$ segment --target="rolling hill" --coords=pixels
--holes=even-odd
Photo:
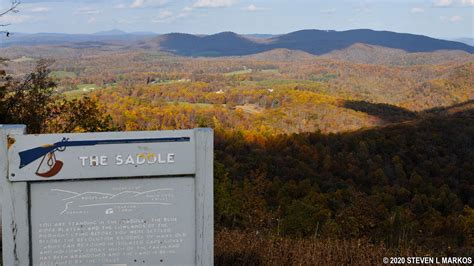
[[[303,51],[284,49],[275,49],[256,54],[249,55],[244,57],[257,60],[275,62],[294,62],[311,61],[317,59],[323,59],[364,64],[372,64],[396,66],[428,65],[433,64],[443,64],[453,62],[462,63],[466,63],[474,61],[474,55],[464,51],[456,50],[442,50],[430,52],[422,52],[410,53],[403,50],[383,47],[379,46],[358,43],[341,50],[337,50],[321,55],[313,55]]]
[[[372,45],[358,43],[341,50],[336,50],[326,54],[319,56],[319,58],[332,59],[343,61],[348,61],[356,63],[369,64],[378,64],[398,66],[423,65],[440,64],[450,62],[462,62],[466,63],[474,60],[474,54],[459,50],[439,50],[431,52],[418,52],[410,53],[403,50]]]
[[[142,48],[149,48],[153,47],[180,55],[187,56],[237,56],[248,55],[268,51],[275,49],[286,49],[303,51],[315,55],[320,55],[329,53],[333,51],[345,49],[355,44],[363,44],[379,46],[387,48],[399,49],[410,53],[419,52],[431,52],[441,50],[457,50],[464,51],[468,53],[474,53],[474,47],[463,43],[436,39],[425,36],[410,34],[361,29],[359,30],[337,31],[311,30],[304,30],[281,35],[266,39],[253,39],[230,32],[225,32],[212,35],[199,36],[187,34],[177,33],[167,34],[153,38],[150,42],[145,42]]]
[[[199,36],[189,34],[177,33],[173,33],[160,36],[145,44],[148,46],[140,48],[148,48],[153,47],[162,50],[185,56],[223,56],[246,55],[258,53],[266,51],[262,45],[262,44],[255,40],[250,39],[232,32],[224,32],[213,35]]]

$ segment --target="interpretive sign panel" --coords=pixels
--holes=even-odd
[[[100,133],[35,135],[24,135],[16,136],[12,145],[8,152],[9,156],[9,180],[14,181],[24,181],[68,179],[101,178],[107,178],[126,177],[131,175],[138,176],[149,176],[158,173],[162,175],[191,174],[195,173],[195,140],[192,131],[174,131],[172,137],[168,132],[137,132],[125,133]]]
[[[3,239],[5,265],[82,265],[118,266],[141,265],[213,265],[213,247],[212,162],[213,158],[212,131],[208,129],[195,130],[115,133],[56,134],[46,135],[1,134],[2,161],[8,153],[8,161],[3,166],[2,188],[7,192],[4,196]],[[24,184],[19,193],[13,193],[12,187]]]

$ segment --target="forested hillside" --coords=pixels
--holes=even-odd
[[[267,137],[242,135],[238,132],[217,130],[216,145],[216,190],[218,201],[216,207],[216,220],[224,227],[266,230],[285,235],[310,236],[350,239],[367,237],[374,240],[384,241],[390,246],[405,246],[416,243],[441,252],[452,252],[456,249],[468,251],[472,240],[474,192],[473,180],[474,166],[472,162],[474,158],[474,113],[472,109],[450,115],[430,118],[388,127],[334,135],[311,133],[271,136]]]

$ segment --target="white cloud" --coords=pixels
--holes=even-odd
[[[161,6],[167,3],[169,1],[165,0],[133,0],[132,5],[131,3],[130,8],[139,8],[152,7],[156,7]]]
[[[132,4],[129,6],[132,8],[140,8],[144,7],[145,3],[145,1],[143,0],[134,0]]]
[[[456,22],[458,22],[464,19],[460,16],[456,15],[453,16],[448,17],[446,16],[442,16],[439,18],[443,21]]]
[[[455,15],[455,16],[450,17],[449,20],[452,22],[462,21],[460,20],[464,19],[460,16]]]
[[[328,9],[320,10],[320,13],[327,14],[331,14],[336,12],[336,9],[334,8],[330,8],[332,9]]]
[[[417,7],[413,7],[411,10],[411,13],[421,13],[425,12],[424,8]]]
[[[467,7],[474,6],[474,0],[434,0],[432,4],[436,7],[446,7],[459,6],[463,6]]]
[[[193,10],[193,8],[189,6],[185,6],[179,14],[177,14],[175,18],[183,18],[189,16]]]
[[[251,12],[252,12],[264,10],[264,8],[256,6],[257,5],[251,4],[244,9]]]
[[[177,18],[183,18],[188,16],[191,14],[188,12],[183,12],[179,13],[176,17]]]
[[[165,11],[161,11],[156,17],[151,20],[151,22],[156,23],[162,23],[172,21],[170,20],[174,19],[173,14],[173,12],[166,10]]]
[[[5,15],[0,17],[0,24],[4,25],[7,24],[19,24],[27,21],[32,17],[25,15],[7,14]]]
[[[170,11],[165,10],[167,11],[162,11],[158,14],[158,18],[168,18],[172,16],[174,14]]]
[[[225,7],[229,7],[235,4],[236,2],[236,0],[197,0],[193,5],[193,7],[198,8],[214,8]]]
[[[96,22],[96,18],[94,17],[90,17],[92,18],[89,18],[87,22],[90,24]]]
[[[122,9],[127,8],[127,5],[123,3],[122,3],[115,5],[114,8],[118,9]]]
[[[50,9],[46,7],[36,7],[29,10],[32,12],[37,13],[48,12]]]
[[[467,6],[474,6],[474,0],[461,0],[461,4]]]
[[[86,8],[81,8],[75,11],[74,14],[81,15],[96,15],[101,13],[101,11],[97,9],[95,9],[84,7]]]
[[[368,5],[364,3],[365,4],[360,4],[355,10],[358,12],[364,13],[369,12],[371,12],[371,10],[369,6]]]
[[[434,3],[435,6],[441,7],[445,7],[450,6],[452,5],[454,1],[452,0],[435,0]]]

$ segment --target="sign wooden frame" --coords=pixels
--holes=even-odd
[[[116,179],[171,177],[185,175],[194,177],[195,227],[195,265],[213,265],[213,129],[202,128],[191,130],[169,131],[120,132],[100,133],[62,134],[25,135],[25,126],[14,127],[0,127],[0,162],[2,197],[2,221],[3,265],[29,266],[33,264],[31,224],[30,184],[46,181],[70,182],[77,179],[87,181]],[[61,160],[59,170],[40,172],[40,155],[44,155],[46,159]],[[148,151],[158,149],[163,153],[138,155],[126,163],[127,154],[136,154],[140,151]],[[53,157],[57,151],[59,159]]]

